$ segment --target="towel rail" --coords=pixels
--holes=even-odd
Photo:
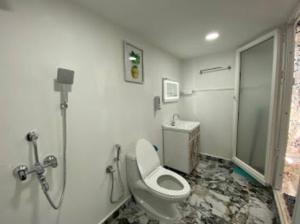
[[[220,71],[226,70],[230,70],[233,68],[230,66],[224,67],[218,66],[220,67],[216,67],[204,69],[200,70],[200,75],[207,73],[215,72]]]

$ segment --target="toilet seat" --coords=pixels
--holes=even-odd
[[[151,189],[155,192],[165,197],[172,198],[180,198],[188,196],[190,192],[191,191],[190,186],[186,180],[182,177],[176,173],[165,168],[161,166],[160,166],[156,169],[149,175],[144,179],[145,184]],[[176,181],[182,185],[180,190],[175,190],[164,187],[160,185],[159,185],[158,181],[160,177],[164,177],[162,176],[167,176],[174,179],[174,181]]]
[[[170,199],[175,199],[180,198],[187,197],[191,191],[190,186],[186,180],[182,177],[176,173],[161,166],[159,158],[157,153],[154,148],[150,142],[144,139],[140,139],[137,143],[136,148],[136,159],[139,171],[141,175],[142,179],[149,189],[163,197]],[[181,185],[181,189],[174,189],[166,187],[161,186],[158,182],[161,177],[165,177],[169,179],[170,182],[173,182],[172,185]]]

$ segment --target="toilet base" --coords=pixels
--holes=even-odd
[[[155,197],[151,194],[148,192],[142,191],[138,191],[140,192],[135,192],[134,196],[133,194],[135,200],[139,206],[143,208],[147,213],[149,216],[159,220],[161,224],[169,224],[174,223],[174,221],[180,218],[180,214],[177,208],[177,203],[172,202],[160,199],[160,198]]]

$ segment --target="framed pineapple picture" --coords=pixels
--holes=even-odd
[[[124,78],[126,82],[130,82],[139,84],[143,84],[144,80],[143,57],[143,50],[125,41],[124,42]]]

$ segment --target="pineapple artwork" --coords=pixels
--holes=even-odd
[[[124,75],[125,81],[134,83],[143,84],[144,79],[143,68],[143,50],[138,48],[133,45],[126,42],[124,42],[124,57],[125,73]]]
[[[131,75],[133,79],[138,79],[139,77],[139,69],[138,65],[140,64],[140,55],[136,53],[133,51],[131,51],[130,56],[132,65],[131,68]]]

